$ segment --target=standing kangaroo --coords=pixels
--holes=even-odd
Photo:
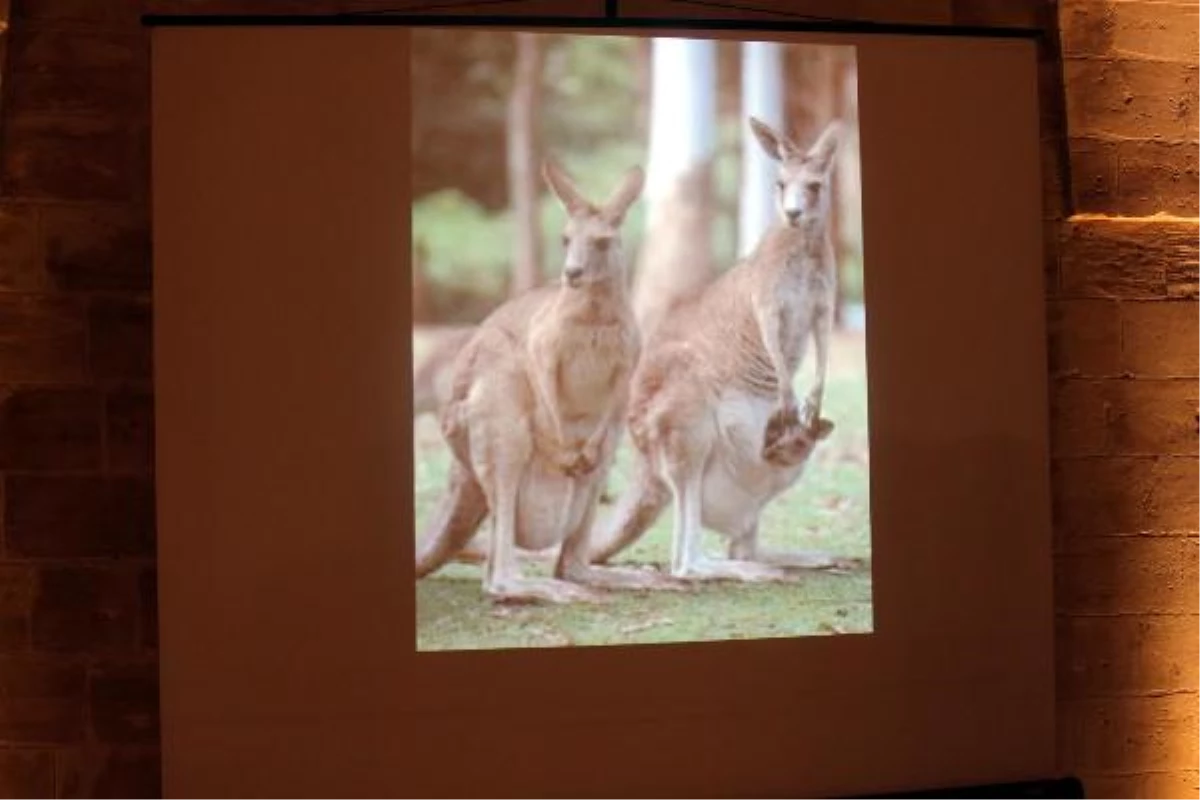
[[[833,429],[833,423],[821,418],[835,297],[836,263],[829,232],[831,174],[839,136],[839,123],[832,123],[807,152],[754,117],[748,124],[765,152],[779,164],[775,199],[779,218],[749,257],[718,278],[700,296],[673,309],[649,341],[632,383],[628,430],[639,453],[637,473],[613,513],[593,536],[592,562],[605,562],[645,533],[673,497],[675,514],[670,572],[679,578],[781,579],[789,568],[833,566],[832,560],[811,554],[767,551],[758,543],[758,523],[762,508],[799,478],[813,450]],[[800,410],[792,386],[810,336],[816,349],[816,379]],[[700,549],[702,525],[729,538],[728,560],[704,560]]]
[[[565,257],[560,284],[535,289],[505,303],[484,320],[456,357],[450,394],[441,413],[442,432],[454,455],[448,489],[418,548],[416,572],[418,579],[439,568],[465,546],[486,516],[492,517],[483,574],[483,591],[494,599],[563,601],[599,599],[591,587],[650,587],[667,579],[645,573],[590,565],[588,542],[601,485],[611,462],[628,400],[628,381],[640,353],[640,339],[629,301],[620,228],[627,211],[640,194],[645,178],[641,168],[632,168],[603,206],[588,202],[557,163],[546,161],[542,176],[568,212],[563,238]],[[561,544],[552,579],[522,577],[516,548],[545,551]]]

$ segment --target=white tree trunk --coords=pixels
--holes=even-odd
[[[652,59],[652,101],[650,159],[646,188],[647,198],[653,203],[666,198],[678,177],[712,157],[716,140],[716,43],[710,40],[658,38],[653,40]]]
[[[712,165],[716,142],[716,41],[696,39],[655,39],[653,43],[649,158],[646,183],[647,221],[643,246],[638,263],[633,305],[643,332],[648,334],[665,311],[680,299],[701,289],[712,277]]]
[[[754,116],[778,130],[784,130],[783,46],[773,42],[746,42],[741,45],[742,63],[741,79],[742,115],[740,120],[742,149],[737,254],[741,258],[751,252],[774,219],[773,185],[777,166],[763,151],[754,136],[750,135],[747,126],[747,117]]]

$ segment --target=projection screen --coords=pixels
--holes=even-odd
[[[435,413],[417,420],[415,271],[441,282],[443,328],[476,324],[514,279],[509,186],[495,182],[511,155],[502,134],[439,138],[421,114],[504,120],[512,109],[463,106],[461,86],[513,79],[482,69],[430,74],[458,37],[477,36],[481,65],[516,58],[511,31],[380,26],[163,27],[153,30],[153,205],[157,481],[163,755],[167,795],[274,796],[821,796],[1042,777],[1054,771],[1053,646],[1037,87],[1034,43],[1011,39],[817,33],[557,30],[544,67],[560,77],[542,82],[545,139],[575,143],[563,163],[582,193],[600,203],[635,162],[650,167],[645,187],[619,227],[635,286],[654,204],[665,204],[648,118],[638,119],[631,76],[604,95],[579,95],[574,82],[633,74],[586,61],[641,51],[640,36],[720,41],[710,102],[722,122],[697,145],[695,125],[680,125],[661,151],[717,153],[710,194],[726,216],[711,225],[712,271],[721,272],[749,251],[738,239],[739,212],[771,222],[793,196],[768,153],[753,184],[745,151],[760,151],[743,113],[755,86],[723,79],[737,41],[778,42],[805,65],[837,58],[854,66],[836,93],[837,114],[854,117],[829,184],[810,181],[796,191],[854,195],[834,211],[837,241],[856,253],[843,272],[824,414],[836,425],[790,493],[771,500],[758,523],[765,542],[828,550],[836,561],[779,583],[700,582],[682,592],[619,592],[605,603],[509,605],[489,599],[480,563],[458,563],[416,582],[413,557],[419,532],[441,500],[452,460]],[[566,209],[538,176],[535,212],[545,285],[565,287]],[[671,504],[626,560],[666,575],[674,520]],[[613,514],[635,471],[635,450],[625,434],[598,513]],[[418,160],[479,165],[474,190],[419,184],[429,167]],[[604,120],[628,102],[630,145],[606,145]],[[781,132],[802,127],[792,105],[767,106]],[[815,378],[814,347],[808,348],[797,400]],[[818,127],[793,141],[811,166]],[[750,192],[761,198],[754,213],[728,205]],[[575,104],[555,118],[546,97]]]

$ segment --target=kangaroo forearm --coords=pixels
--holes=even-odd
[[[763,346],[773,369],[777,391],[781,404],[786,404],[792,392],[792,378],[783,348],[781,327],[778,310],[768,307],[757,312],[759,330]]]
[[[558,401],[551,381],[547,379],[547,373],[539,369],[534,380],[534,388],[539,403],[544,409],[551,426],[552,433],[557,442],[561,442],[563,438],[563,428]]]
[[[598,449],[616,426],[617,422],[624,416],[628,404],[623,400],[611,404],[604,413],[595,430],[589,438],[588,443],[590,447]]]
[[[809,402],[819,409],[823,398],[829,361],[829,349],[832,330],[832,316],[827,312],[818,316],[814,323],[813,336],[815,348],[816,368],[815,382],[809,394]]]

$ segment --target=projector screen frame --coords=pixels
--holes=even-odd
[[[413,27],[516,28],[524,30],[556,29],[637,34],[668,30],[699,34],[710,32],[721,33],[898,35],[983,39],[1040,39],[1042,31],[1021,28],[983,29],[938,26],[852,22],[774,22],[754,20],[686,20],[674,18],[595,18],[584,17],[433,15],[413,14],[389,16],[354,14],[300,16],[282,15],[145,15],[145,23],[157,27]],[[527,658],[555,658],[565,666],[574,662],[621,673],[622,647],[616,652],[600,655],[591,647],[588,652],[570,650],[532,653],[416,653],[418,662],[425,661],[431,674],[448,671],[466,680],[480,668],[511,677]],[[781,652],[777,642],[758,641],[653,646],[662,653],[659,659],[664,680],[672,670],[687,669],[687,653],[696,648],[741,648],[747,658],[770,659]],[[469,712],[469,702],[418,702],[414,705],[392,706],[389,710],[428,715],[447,715],[448,720]],[[709,710],[713,713],[726,713],[735,718],[745,711],[726,699]],[[680,714],[677,705],[643,709],[646,716]],[[611,715],[571,714],[575,724],[597,723]],[[838,642],[836,638],[819,642],[824,647],[857,647],[855,642]],[[1043,769],[1027,775],[990,775],[983,778],[1034,777],[1047,773]],[[887,613],[878,613],[876,620],[876,636],[881,629]],[[164,650],[164,661],[170,660],[169,651]],[[674,724],[686,723],[686,714]],[[764,716],[759,722],[772,725]],[[894,783],[876,787],[893,788]]]
[[[614,30],[625,32],[675,31],[728,33],[893,35],[979,39],[1017,39],[1043,41],[1048,36],[1044,28],[1014,25],[995,26],[873,21],[769,11],[754,11],[729,5],[747,16],[757,13],[785,15],[787,19],[734,17],[722,18],[656,16],[627,16],[612,8],[618,4],[609,2],[605,16],[531,14],[527,15],[425,13],[419,10],[298,14],[152,13],[142,15],[141,22],[147,28],[244,27],[456,27],[509,29]]]

